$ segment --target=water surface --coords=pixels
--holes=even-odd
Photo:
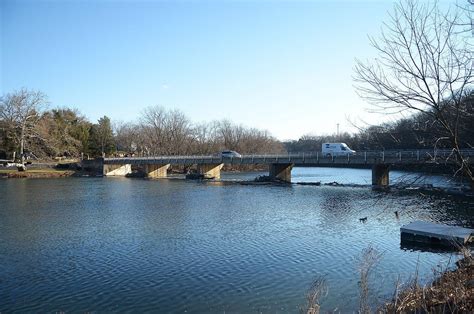
[[[48,311],[93,311],[216,312],[260,312],[271,313],[298,312],[311,281],[318,275],[324,275],[329,285],[329,293],[322,303],[324,310],[337,308],[344,312],[357,308],[358,283],[357,259],[363,249],[371,245],[384,254],[374,273],[374,303],[391,297],[397,277],[408,278],[418,266],[422,279],[429,280],[434,266],[448,264],[453,254],[402,249],[399,240],[399,226],[417,219],[474,227],[472,201],[415,194],[400,195],[360,188],[321,186],[245,186],[233,183],[210,183],[179,180],[153,180],[118,178],[66,178],[62,179],[0,179],[0,312],[13,311],[43,312]],[[340,169],[331,176],[327,168],[295,168],[293,175],[295,181],[339,181],[362,184],[371,175],[369,170]],[[223,181],[254,177],[256,174],[224,174]],[[367,223],[359,223],[360,217],[368,217]],[[400,211],[399,219],[393,212]]]

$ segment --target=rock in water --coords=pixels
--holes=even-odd
[[[27,170],[26,165],[25,165],[21,163],[17,163],[16,166],[18,170],[18,171],[23,172],[21,171],[25,171]]]

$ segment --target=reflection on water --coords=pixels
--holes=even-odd
[[[176,180],[150,180],[115,178],[70,178],[42,180],[0,180],[0,311],[86,311],[225,312],[297,312],[304,301],[306,290],[316,274],[326,275],[330,292],[323,304],[325,311],[337,307],[343,312],[357,307],[357,257],[362,249],[371,244],[385,254],[374,275],[383,279],[373,284],[379,300],[391,297],[398,274],[405,278],[415,271],[418,261],[421,276],[426,279],[437,264],[449,261],[451,253],[418,251],[400,247],[399,226],[417,219],[474,227],[472,201],[440,198],[412,194],[404,195],[373,191],[368,188],[346,188],[326,186],[244,186],[232,183],[211,183]],[[339,181],[338,176],[361,181],[361,170],[340,169],[336,177],[327,177],[328,182]],[[296,167],[293,178],[313,178],[322,175],[319,171],[306,168],[301,172]],[[254,178],[256,174],[225,174],[223,180]],[[360,217],[368,217],[366,224],[359,221]],[[399,211],[398,219],[393,211]]]
[[[453,254],[456,253],[456,247],[452,246],[439,245],[433,244],[425,244],[418,242],[402,241],[400,245],[401,250],[414,251],[422,252],[443,253],[449,253]]]

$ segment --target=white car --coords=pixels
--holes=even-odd
[[[229,150],[224,150],[226,151],[222,151],[220,155],[221,155],[222,158],[229,157],[235,157],[240,158],[243,156],[235,151]]]

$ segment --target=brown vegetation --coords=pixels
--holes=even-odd
[[[358,264],[360,276],[359,286],[360,290],[359,301],[359,313],[366,314],[370,314],[371,312],[369,296],[370,298],[370,292],[369,279],[375,266],[376,266],[382,257],[382,253],[378,252],[374,247],[369,246],[363,250],[359,259],[359,263]]]
[[[457,263],[457,269],[450,271],[435,271],[435,275],[436,279],[430,284],[425,286],[421,285],[416,278],[411,282],[400,289],[397,285],[394,300],[379,310],[380,313],[473,313],[474,309],[474,260],[470,254],[469,249],[463,248],[464,258]]]
[[[402,286],[398,281],[395,288],[393,300],[381,306],[374,312],[382,314],[409,313],[474,313],[474,260],[468,247],[461,247],[457,246],[462,257],[456,264],[457,268],[453,270],[446,269],[439,269],[434,271],[433,281],[426,285],[421,285],[418,278],[418,271],[415,272],[414,278]],[[373,312],[370,303],[371,293],[369,283],[372,271],[380,261],[382,254],[373,247],[369,246],[360,253],[358,268],[360,274],[359,289],[359,313],[369,314]],[[310,314],[316,314],[320,312],[321,299],[328,295],[328,285],[324,277],[318,276],[312,283],[306,295],[307,303],[300,312]]]
[[[44,169],[35,169],[33,170],[22,171],[10,170],[0,170],[0,178],[49,178],[68,177],[72,176],[76,174],[76,172],[71,170],[66,170]]]
[[[117,124],[115,128],[117,147],[119,151],[133,153],[140,156],[167,155],[210,155],[218,153],[223,150],[234,150],[243,154],[276,153],[284,152],[284,146],[267,131],[236,125],[228,120],[214,121],[207,123],[194,124],[179,110],[167,110],[161,106],[147,107],[143,112],[138,123],[125,123]]]
[[[52,160],[58,157],[88,157],[111,156],[196,155],[209,155],[216,154],[223,150],[234,150],[244,154],[275,153],[285,152],[284,146],[267,131],[237,125],[227,120],[196,124],[191,122],[180,110],[170,110],[157,106],[149,107],[144,110],[137,122],[114,123],[106,116],[99,119],[95,124],[90,122],[75,109],[62,108],[45,111],[43,105],[47,96],[41,93],[23,89],[0,97],[0,159],[31,159]]]
[[[325,297],[328,292],[328,288],[326,280],[323,276],[318,276],[313,281],[308,291],[306,298],[307,302],[305,310],[301,310],[302,313],[311,314],[320,314],[320,309],[321,299]]]

